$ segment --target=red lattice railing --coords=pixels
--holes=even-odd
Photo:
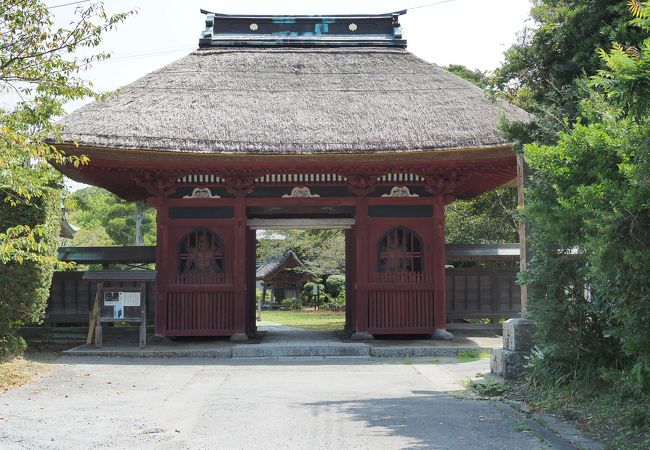
[[[434,324],[433,319],[433,290],[393,291],[378,290],[374,291],[370,290],[368,301],[368,327],[370,332],[398,332],[420,330],[424,333],[433,331]]]
[[[185,273],[187,274],[172,275],[169,280],[169,285],[225,285],[232,284],[232,276],[228,273]]]
[[[220,332],[228,333],[234,329],[234,296],[232,291],[215,292],[167,292],[167,334],[172,335],[179,333],[186,335],[213,334]]]

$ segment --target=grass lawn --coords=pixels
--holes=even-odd
[[[462,362],[467,362],[474,361],[482,359],[490,359],[491,355],[491,351],[481,350],[460,350],[457,356],[458,360]]]
[[[10,389],[15,388],[27,383],[37,376],[41,372],[47,369],[47,365],[39,362],[29,360],[22,357],[16,357],[8,359],[0,359],[0,392],[4,392]]]
[[[300,311],[277,311],[262,311],[262,321],[281,324],[294,327],[312,330],[325,331],[343,330],[345,323],[345,312],[323,311],[306,310]]]

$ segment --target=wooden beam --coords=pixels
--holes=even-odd
[[[340,229],[350,229],[355,223],[355,218],[323,218],[321,219],[248,219],[247,226],[254,230],[263,229],[331,229],[335,228]]]

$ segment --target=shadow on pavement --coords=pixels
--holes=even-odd
[[[572,445],[536,424],[512,408],[502,403],[489,401],[456,399],[434,391],[412,391],[413,396],[396,398],[379,398],[350,401],[330,401],[307,403],[306,406],[318,409],[335,409],[347,415],[353,420],[363,423],[364,428],[380,434],[395,435],[408,438],[411,442],[408,448],[445,449],[456,449],[460,450],[473,449],[537,449],[541,448],[574,449]]]

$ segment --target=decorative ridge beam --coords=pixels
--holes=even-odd
[[[401,27],[399,23],[399,16],[405,14],[406,10],[374,15],[262,15],[234,15],[222,14],[201,10],[206,15],[205,28],[199,40],[199,48],[222,47],[364,47],[373,46],[406,48],[406,40],[402,39]]]

